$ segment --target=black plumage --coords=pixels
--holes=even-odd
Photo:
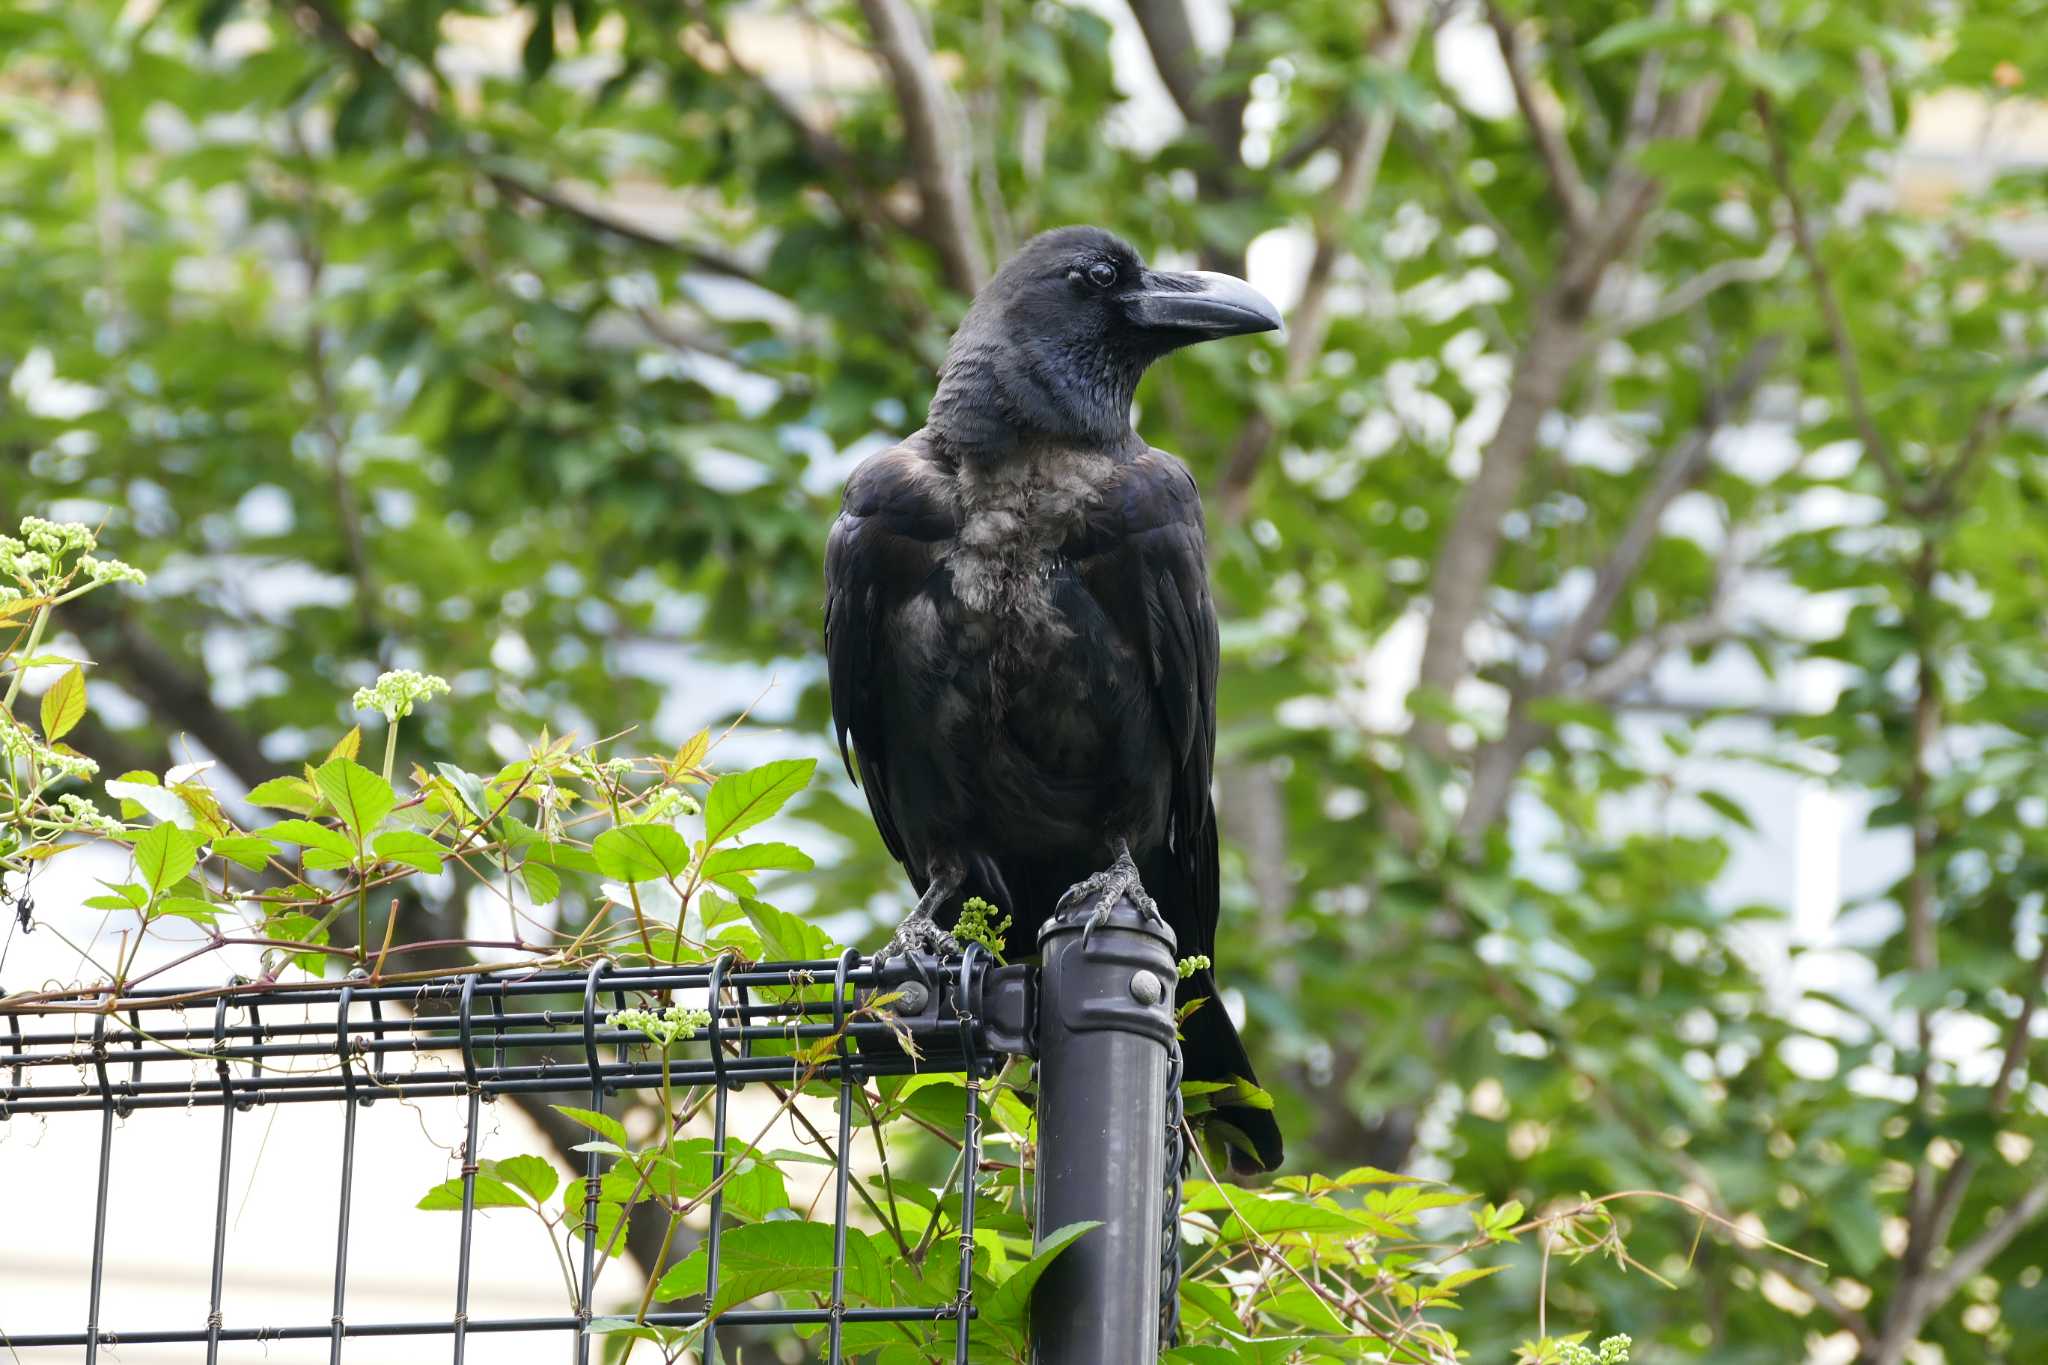
[[[855,470],[828,544],[826,634],[832,708],[843,751],[850,747],[878,829],[922,896],[894,946],[941,948],[965,898],[980,895],[1014,916],[1010,942],[1026,949],[1069,886],[1114,867],[1136,873],[1177,934],[1180,954],[1217,957],[1217,831],[1211,789],[1219,647],[1198,489],[1183,464],[1139,439],[1128,416],[1139,377],[1157,357],[1190,342],[1273,329],[1281,320],[1271,304],[1242,282],[1223,275],[1150,271],[1127,244],[1096,228],[1064,228],[1035,237],[981,291],[951,343],[925,428]],[[1248,1057],[1220,1001],[1208,1000],[1182,1026],[1189,1079],[1253,1079]],[[1235,1166],[1277,1166],[1283,1147],[1270,1111],[1230,1104],[1219,1110]],[[1182,982],[1182,1000],[1217,992],[1211,971]]]

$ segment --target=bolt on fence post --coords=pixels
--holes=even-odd
[[[1030,1326],[1036,1365],[1149,1365],[1159,1357],[1168,1089],[1174,1034],[1175,938],[1155,909],[1128,893],[1098,919],[1092,899],[1063,904],[1038,935],[1042,966],[1039,994],[1036,1225],[1041,1238],[1075,1221],[1101,1221],[1054,1260],[1035,1288]]]

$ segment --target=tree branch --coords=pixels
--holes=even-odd
[[[1668,452],[1649,488],[1638,501],[1623,532],[1599,569],[1588,601],[1553,644],[1537,686],[1539,696],[1557,692],[1567,669],[1582,658],[1645,560],[1657,536],[1664,513],[1679,494],[1692,487],[1706,471],[1714,439],[1729,418],[1748,403],[1781,349],[1783,337],[1774,333],[1757,340],[1729,380],[1708,393],[1699,422]]]
[[[969,160],[960,110],[936,69],[917,15],[905,0],[859,0],[893,84],[911,151],[922,204],[921,233],[939,253],[950,285],[961,293],[972,295],[987,280],[989,268],[976,225],[969,179]]]
[[[1516,97],[1552,191],[1562,210],[1568,232],[1574,237],[1585,230],[1592,220],[1595,204],[1566,136],[1550,105],[1545,103],[1530,72],[1528,55],[1511,21],[1496,0],[1487,0],[1487,18],[1494,32]]]
[[[1343,250],[1340,234],[1360,216],[1370,198],[1398,115],[1388,104],[1352,121],[1344,144],[1337,182],[1322,199],[1316,218],[1313,253],[1300,298],[1289,321],[1284,382],[1291,389],[1304,383],[1326,343],[1329,329],[1328,297]],[[1243,519],[1251,485],[1277,433],[1273,419],[1262,411],[1254,414],[1243,429],[1221,477],[1219,494],[1226,523],[1235,524]],[[1387,0],[1384,24],[1370,44],[1374,61],[1397,69],[1406,67],[1427,6],[1420,0]]]
[[[157,720],[175,730],[189,733],[246,785],[253,787],[283,767],[263,755],[259,738],[214,703],[205,677],[162,646],[132,615],[83,598],[66,608],[71,623],[87,643],[99,665],[117,677],[121,685],[143,701]]]
[[[1467,672],[1466,634],[1477,618],[1499,558],[1502,519],[1517,499],[1543,417],[1556,405],[1587,340],[1586,323],[1595,294],[1613,261],[1627,249],[1662,189],[1658,181],[1626,167],[1613,178],[1592,225],[1569,240],[1552,285],[1533,305],[1529,336],[1517,358],[1507,401],[1476,476],[1465,490],[1433,563],[1431,608],[1417,688],[1447,698]],[[1719,79],[1707,78],[1659,103],[1651,119],[1665,136],[1695,134],[1720,92]],[[1420,715],[1413,731],[1419,747],[1441,758],[1449,749],[1442,722]]]
[[[1927,1310],[1930,1314],[1947,1302],[1969,1280],[1980,1272],[2024,1230],[2048,1210],[2048,1180],[2033,1185],[1995,1221],[1974,1239],[1965,1245],[1932,1281],[1927,1292]]]
[[[1754,96],[1755,108],[1765,132],[1773,176],[1789,214],[1796,244],[1810,275],[1841,374],[1844,392],[1861,441],[1902,507],[1911,504],[1911,490],[1903,467],[1875,421],[1863,386],[1858,355],[1828,271],[1820,255],[1801,197],[1793,181],[1787,148],[1770,98],[1759,89]]]
[[[1182,0],[1130,0],[1130,6],[1163,83],[1188,122],[1199,130],[1228,164],[1237,162],[1242,131],[1243,97],[1205,98],[1202,87],[1214,74],[1199,52],[1188,11]]]
[[[328,0],[300,0],[296,11],[302,26],[346,57],[359,72],[386,83],[402,101],[416,129],[430,138],[457,144],[464,162],[478,165],[491,151],[451,125],[439,109],[422,100],[396,73],[374,46],[359,39]],[[741,263],[710,249],[665,238],[569,197],[561,189],[528,180],[503,171],[482,169],[483,178],[505,196],[549,209],[593,230],[644,247],[677,255],[700,269],[759,284],[758,278]]]
[[[1657,324],[1690,311],[1714,293],[1731,285],[1758,283],[1775,277],[1790,258],[1793,246],[1789,238],[1777,237],[1760,257],[1723,260],[1680,282],[1650,306],[1638,312],[1613,319],[1598,330],[1597,341],[1614,340],[1645,327]]]
[[[1427,134],[1406,121],[1401,121],[1395,128],[1404,145],[1437,180],[1462,216],[1474,224],[1485,227],[1494,235],[1502,262],[1521,288],[1532,293],[1539,287],[1536,274],[1526,254],[1503,221],[1498,218],[1480,195],[1460,177],[1455,166],[1445,160]]]

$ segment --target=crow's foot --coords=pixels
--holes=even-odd
[[[1144,888],[1139,873],[1126,842],[1119,841],[1119,856],[1110,867],[1073,885],[1062,897],[1056,915],[1093,903],[1094,909],[1084,929],[1084,945],[1094,929],[1107,923],[1119,903],[1127,898],[1143,912],[1155,917],[1159,916],[1158,908]]]
[[[911,955],[920,952],[939,957],[957,957],[963,952],[960,942],[937,923],[936,914],[959,889],[965,874],[959,869],[941,864],[930,868],[928,884],[916,907],[900,924],[878,960]]]
[[[920,907],[901,922],[889,943],[881,952],[880,958],[906,957],[916,953],[924,953],[941,958],[958,957],[963,951],[960,942],[951,934],[941,928],[933,918]]]

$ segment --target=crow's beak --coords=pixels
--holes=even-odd
[[[1282,317],[1273,303],[1244,281],[1224,274],[1206,271],[1181,273],[1146,271],[1139,290],[1126,297],[1127,315],[1135,325],[1162,334],[1160,339],[1174,345],[1281,329]]]

